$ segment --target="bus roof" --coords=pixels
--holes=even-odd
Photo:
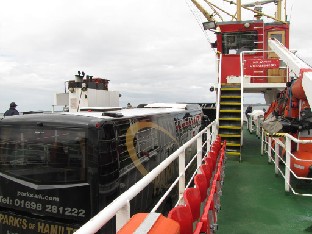
[[[2,119],[0,123],[26,122],[32,123],[41,122],[41,121],[53,123],[54,122],[62,122],[67,125],[85,125],[93,121],[106,120],[110,121],[110,120],[135,117],[145,116],[166,114],[182,112],[186,112],[190,110],[194,110],[201,111],[201,106],[194,104],[171,104],[171,107],[168,103],[166,107],[160,107],[163,105],[156,105],[152,106],[152,105],[142,108],[133,108],[116,110],[112,110],[106,111],[102,109],[97,110],[90,108],[90,111],[72,112],[43,113],[32,114],[15,116],[6,117]]]
[[[125,117],[127,118],[132,117],[149,115],[153,115],[169,113],[173,113],[190,110],[196,110],[200,111],[201,109],[200,105],[194,104],[176,104],[160,103],[156,103],[154,104],[149,104],[145,106],[143,107],[145,108],[130,108],[110,111],[98,111],[92,108],[89,108],[89,111],[73,112],[64,112],[63,114],[67,115],[86,116],[107,119],[109,119]]]

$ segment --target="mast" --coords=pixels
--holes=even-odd
[[[208,21],[208,22],[211,21],[215,21],[213,17],[195,0],[191,0],[193,3],[197,8],[204,16]]]
[[[237,0],[237,21],[241,21],[241,0]]]
[[[277,20],[281,21],[282,19],[281,20],[282,16],[282,0],[277,0],[277,7],[276,16]]]

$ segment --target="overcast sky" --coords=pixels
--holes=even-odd
[[[5,111],[8,107],[10,102],[15,101],[18,105],[18,111],[41,110],[51,110],[55,93],[64,92],[64,81],[73,79],[78,70],[84,70],[86,74],[109,79],[111,90],[119,90],[122,95],[120,102],[122,106],[129,102],[133,104],[157,102],[215,102],[215,94],[208,91],[211,84],[216,82],[216,73],[215,56],[206,37],[195,18],[190,9],[188,0],[129,0],[125,1],[109,0],[26,0],[0,0],[0,79],[1,83],[0,102],[0,113]],[[311,7],[311,0],[288,0],[289,11],[291,23],[291,48],[298,50],[298,54],[303,58],[312,61],[312,26],[310,22]],[[249,95],[248,102],[256,103],[260,99]],[[220,5],[224,7],[228,5],[219,0]]]

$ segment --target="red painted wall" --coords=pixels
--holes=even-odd
[[[218,53],[222,54],[221,77],[221,83],[227,83],[227,76],[240,76],[241,73],[240,68],[240,56],[235,54],[223,54],[222,47],[222,33],[233,32],[257,31],[258,35],[258,39],[257,48],[260,49],[268,50],[267,39],[268,41],[268,32],[273,31],[285,31],[285,46],[289,48],[289,24],[273,23],[265,24],[261,21],[250,21],[246,22],[233,22],[221,23],[217,24],[221,32],[216,33],[217,39],[217,47]],[[245,69],[244,74],[255,76],[267,75],[266,69]],[[263,58],[263,53],[259,52],[251,55],[244,54],[244,58],[248,58],[252,59]],[[260,83],[267,82],[267,78],[261,77],[256,77],[251,80],[252,83]],[[245,27],[246,23],[248,23],[250,27]],[[265,57],[267,57],[267,53],[265,53]]]

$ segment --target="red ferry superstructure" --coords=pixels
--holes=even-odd
[[[214,32],[216,36],[216,41],[210,45],[216,49],[218,64],[217,112],[216,118],[219,122],[219,133],[221,137],[227,141],[227,154],[238,156],[241,160],[241,147],[243,143],[242,135],[243,123],[243,97],[245,93],[262,93],[267,104],[271,103],[279,92],[285,88],[286,84],[289,80],[288,72],[286,67],[275,53],[271,51],[268,45],[269,38],[275,38],[289,48],[289,22],[284,21],[282,14],[282,1],[277,1],[277,17],[273,17],[262,13],[262,5],[274,2],[276,1],[258,1],[254,3],[242,5],[241,1],[237,1],[237,13],[231,17],[235,19],[231,21],[218,22],[195,0],[191,0],[195,5],[203,14],[208,21],[202,24],[204,28]],[[254,12],[255,16],[255,20],[241,20],[241,7]],[[266,22],[261,18],[264,16],[274,20],[270,22]],[[234,2],[226,1],[232,4]]]

